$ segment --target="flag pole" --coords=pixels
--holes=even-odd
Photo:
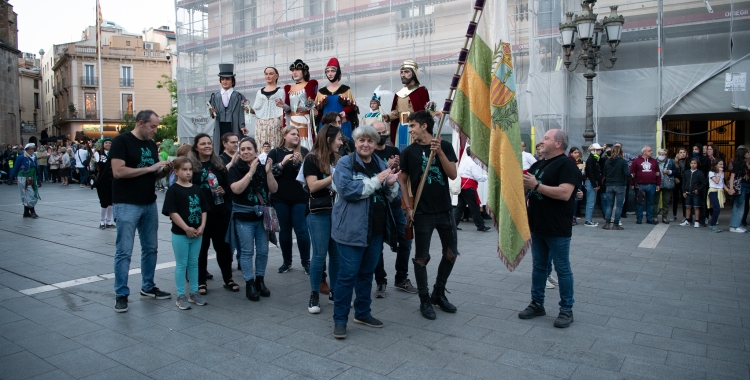
[[[101,12],[99,0],[97,0],[96,6],[97,34],[97,42],[98,64],[99,83],[98,90],[98,103],[100,127],[100,140],[103,139],[103,110],[102,87],[103,79],[102,75],[101,54],[102,44],[101,37],[102,39],[101,27]]]
[[[456,90],[464,68],[478,23],[481,17],[484,6],[485,0],[476,0],[475,2],[473,15],[467,30],[463,47],[460,51],[458,61],[457,67],[452,79],[448,97],[445,102],[440,117],[437,130],[433,137],[439,137],[446,117],[450,112],[451,106],[456,93]],[[413,209],[416,212],[418,204],[421,198],[423,187],[432,164],[435,155],[435,151],[431,151],[424,171],[423,172],[415,198]]]

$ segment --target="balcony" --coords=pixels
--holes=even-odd
[[[131,78],[120,78],[120,87],[134,87],[134,80]]]
[[[97,119],[99,118],[99,114],[96,109],[86,109],[84,112],[84,118],[87,119]]]
[[[80,85],[83,87],[97,87],[98,85],[98,77],[87,76],[84,76],[80,77]]]

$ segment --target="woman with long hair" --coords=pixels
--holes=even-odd
[[[305,273],[309,275],[310,245],[310,239],[306,217],[309,194],[296,179],[302,165],[303,160],[308,152],[307,148],[301,146],[299,132],[296,126],[290,125],[282,129],[282,139],[279,147],[272,150],[267,157],[274,163],[272,173],[279,185],[279,190],[272,195],[273,206],[278,216],[280,229],[279,240],[283,258],[283,265],[278,269],[278,273],[285,273],[292,267],[292,228],[295,234],[300,257]]]
[[[202,242],[199,256],[198,277],[199,286],[198,293],[204,296],[207,292],[206,280],[213,277],[207,272],[207,260],[209,244],[213,243],[213,247],[216,253],[216,259],[222,273],[224,288],[236,292],[240,290],[239,285],[232,280],[231,266],[232,260],[230,245],[224,240],[229,225],[230,213],[227,205],[231,199],[228,191],[229,187],[226,168],[220,157],[215,153],[212,139],[208,134],[202,133],[195,136],[193,145],[188,156],[192,163],[194,173],[192,179],[192,183],[199,186],[209,201],[210,208],[207,213],[206,228]]]
[[[112,184],[114,178],[110,162],[108,157],[110,148],[112,144],[112,139],[106,137],[102,142],[102,148],[94,153],[94,161],[97,169],[98,175],[96,187],[98,197],[100,201],[100,229],[111,228],[115,228],[115,224],[112,223],[113,219]]]
[[[607,180],[607,193],[609,197],[614,205],[614,222],[610,222],[613,215],[613,211],[612,207],[606,207],[604,211],[605,213],[605,224],[602,229],[620,230],[624,230],[620,225],[620,218],[625,199],[625,193],[627,190],[627,181],[630,176],[628,164],[623,157],[623,152],[621,146],[613,146],[611,156],[605,164],[605,177]]]
[[[710,209],[712,213],[710,219],[710,231],[718,233],[723,231],[717,227],[717,221],[724,203],[724,192],[726,191],[731,193],[730,189],[727,188],[723,171],[724,167],[724,161],[717,158],[708,175],[709,181],[707,202],[710,206]]]
[[[750,191],[750,170],[746,162],[750,161],[750,151],[746,146],[742,145],[737,148],[729,183],[730,188],[734,194],[732,212],[729,224],[730,228],[730,232],[741,233],[748,231],[740,225],[744,209],[745,201]],[[739,190],[734,184],[736,180],[739,180]]]
[[[276,68],[267,66],[264,70],[264,77],[267,85],[257,92],[253,106],[250,111],[256,118],[255,136],[259,144],[269,143],[272,146],[278,146],[281,141],[281,130],[283,127],[283,120],[284,110],[275,103],[277,99],[284,101],[284,92],[278,85],[279,74]]]
[[[232,211],[229,230],[227,235],[231,248],[237,250],[242,264],[242,271],[246,286],[246,297],[252,301],[258,301],[260,296],[269,297],[270,293],[264,282],[265,273],[268,259],[269,242],[268,235],[263,223],[264,218],[263,207],[269,204],[271,194],[278,190],[278,185],[274,177],[271,173],[272,160],[267,160],[265,165],[261,165],[259,161],[257,144],[254,138],[246,137],[240,141],[239,150],[240,160],[230,168],[228,175],[232,197]]]
[[[307,223],[310,229],[313,252],[310,267],[310,274],[311,294],[308,306],[308,312],[316,314],[320,312],[319,298],[321,282],[327,254],[329,259],[328,266],[331,283],[328,299],[332,301],[339,268],[339,260],[336,242],[331,237],[331,215],[335,193],[332,188],[332,182],[334,169],[340,157],[337,153],[343,142],[340,128],[332,125],[327,125],[320,129],[317,139],[310,154],[305,159],[302,170],[305,180],[305,184],[310,193],[310,213],[307,217]]]

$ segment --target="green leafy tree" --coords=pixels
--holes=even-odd
[[[122,125],[119,130],[119,134],[122,134],[130,132],[134,129],[136,124],[135,121],[135,116],[131,114],[124,114],[122,120]]]
[[[156,87],[160,89],[165,89],[169,92],[173,105],[168,114],[162,116],[160,125],[154,138],[155,142],[160,142],[166,139],[170,139],[174,140],[177,139],[177,121],[178,119],[176,103],[177,105],[177,81],[164,74],[162,76],[163,80],[158,81]]]

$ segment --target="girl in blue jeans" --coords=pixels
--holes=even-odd
[[[174,160],[174,170],[178,179],[175,186],[168,187],[161,213],[170,217],[172,221],[172,244],[176,262],[175,273],[175,279],[178,295],[176,303],[177,307],[182,310],[191,309],[189,303],[194,303],[198,305],[205,305],[206,301],[198,294],[198,258],[199,254],[209,206],[201,189],[191,182],[193,170],[191,162],[187,158],[181,157]],[[189,296],[186,296],[184,278],[187,269],[190,288]]]
[[[237,249],[244,279],[246,283],[246,297],[251,301],[259,301],[260,296],[269,297],[270,293],[264,282],[265,272],[267,264],[269,244],[267,232],[264,227],[264,206],[268,204],[270,195],[278,190],[278,184],[271,172],[273,160],[268,158],[265,165],[260,165],[258,157],[257,144],[254,138],[246,137],[240,141],[239,150],[240,160],[229,168],[228,178],[232,195],[233,204],[229,227],[227,233],[227,238],[232,250]]]
[[[311,294],[308,305],[308,312],[315,314],[320,313],[319,296],[322,277],[326,255],[330,258],[328,268],[331,281],[329,297],[329,301],[333,301],[339,267],[339,256],[336,242],[331,238],[331,212],[335,193],[332,189],[332,183],[334,168],[340,157],[337,153],[342,144],[341,129],[333,125],[326,125],[318,133],[318,137],[309,155],[305,158],[302,170],[306,186],[310,193],[310,213],[307,217],[307,222],[311,232],[312,250],[312,257],[310,271]]]

